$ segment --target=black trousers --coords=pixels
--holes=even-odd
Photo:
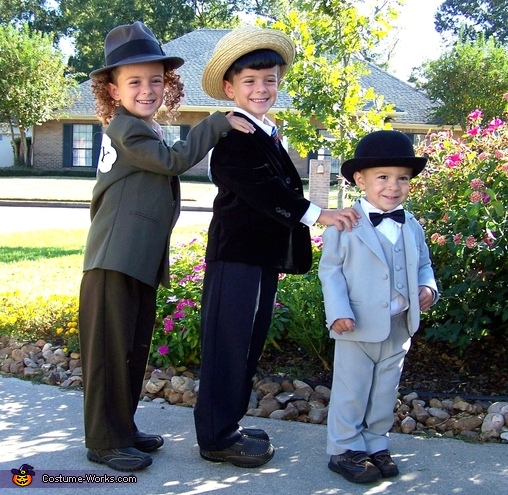
[[[85,443],[88,448],[105,449],[129,447],[134,445],[133,435],[136,430],[134,418],[142,387],[151,341],[155,317],[156,303],[156,289],[120,272],[95,269],[84,273],[81,284],[79,318],[80,351],[84,385],[84,407]]]
[[[223,450],[239,440],[238,423],[246,413],[252,389],[252,383],[270,326],[277,288],[278,274],[275,270],[246,264],[226,262],[207,262],[202,297],[202,358],[198,400],[194,412],[196,431],[199,447],[205,450]]]

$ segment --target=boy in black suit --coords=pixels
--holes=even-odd
[[[202,357],[199,396],[194,415],[201,458],[215,462],[229,462],[240,467],[255,467],[267,463],[275,454],[267,433],[258,429],[243,429],[238,425],[247,410],[253,380],[271,322],[279,273],[305,273],[311,268],[312,257],[309,227],[316,222],[350,229],[358,215],[352,210],[323,210],[305,199],[301,180],[290,158],[277,137],[275,125],[265,117],[276,100],[280,80],[294,59],[294,45],[288,36],[276,30],[246,26],[232,31],[219,41],[202,77],[203,90],[214,99],[235,101],[234,114],[244,116],[257,130],[250,135],[233,131],[215,146],[211,160],[211,177],[219,190],[213,206],[213,217],[209,228],[202,305]]]

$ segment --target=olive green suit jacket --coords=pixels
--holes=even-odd
[[[227,118],[218,112],[208,117],[190,131],[186,140],[168,146],[147,123],[131,114],[120,106],[104,134],[98,163],[97,182],[94,188],[91,206],[91,225],[86,245],[84,261],[84,271],[95,269],[113,270],[124,273],[156,288],[160,284],[169,287],[169,244],[171,232],[180,214],[180,186],[178,176],[200,161],[206,154],[231,128]]]

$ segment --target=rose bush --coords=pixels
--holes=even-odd
[[[469,127],[467,133],[457,138],[452,132],[444,131],[430,134],[417,150],[417,154],[426,154],[430,159],[424,172],[412,180],[408,206],[425,228],[436,277],[440,285],[441,299],[430,311],[422,315],[428,337],[446,341],[460,349],[465,349],[469,343],[493,332],[506,331],[508,318],[508,276],[507,211],[508,189],[508,123],[498,118],[484,124],[481,110],[475,110],[469,116]]]

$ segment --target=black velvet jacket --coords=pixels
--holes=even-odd
[[[218,187],[218,193],[213,206],[213,217],[210,225],[206,261],[230,261],[272,267],[282,273],[305,273],[311,268],[312,255],[309,228],[299,222],[311,203],[304,197],[301,179],[289,156],[282,146],[278,149],[271,137],[253,123],[257,129],[253,135],[233,130],[215,146],[211,159],[212,180]]]

